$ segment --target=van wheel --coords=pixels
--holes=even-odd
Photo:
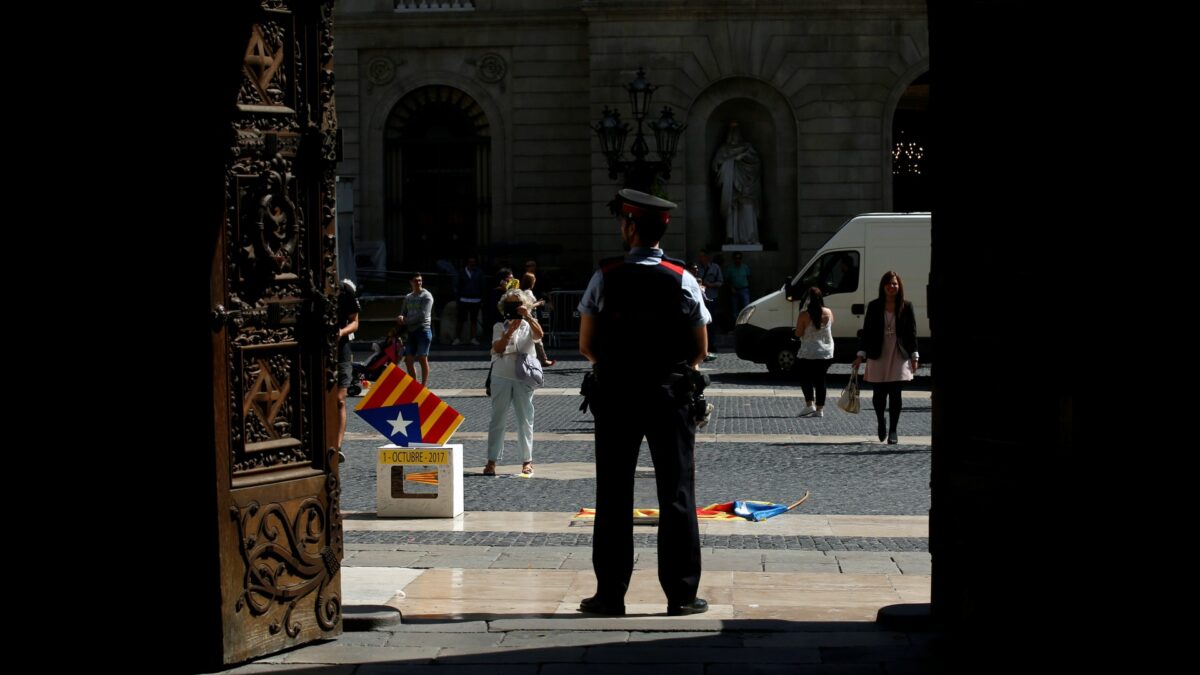
[[[797,360],[795,350],[787,346],[780,346],[767,361],[767,367],[769,372],[776,375],[783,375],[791,372],[795,369]]]

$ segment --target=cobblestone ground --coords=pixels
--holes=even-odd
[[[810,491],[810,499],[799,508],[807,514],[878,515],[928,515],[929,505],[930,446],[904,444],[905,437],[931,435],[930,401],[927,396],[907,397],[900,425],[900,444],[889,446],[873,442],[874,420],[867,391],[863,414],[850,415],[836,409],[831,400],[823,419],[797,419],[803,398],[768,394],[798,392],[795,381],[771,377],[763,367],[723,353],[717,361],[704,365],[716,389],[763,389],[764,396],[713,396],[717,411],[705,434],[717,434],[716,442],[697,442],[697,500],[700,505],[742,499],[791,503]],[[492,478],[477,475],[486,460],[486,441],[455,438],[465,446],[465,508],[469,511],[522,511],[571,512],[594,504],[595,479],[560,480]],[[375,511],[375,449],[384,439],[351,412],[345,449],[349,460],[342,468],[344,510]],[[489,366],[483,351],[440,354],[434,350],[431,383],[435,390],[481,388]],[[535,433],[590,434],[593,429],[591,414],[578,412],[582,398],[576,395],[535,397]],[[534,447],[534,465],[567,462],[594,462],[592,441],[537,440]],[[486,432],[491,402],[485,397],[448,396],[444,399],[467,417],[459,432]],[[546,387],[577,389],[587,366],[582,359],[551,350],[560,363],[546,370]],[[731,434],[843,436],[839,443],[818,445],[783,441],[722,442],[720,437]],[[638,506],[657,506],[649,450],[643,443],[635,494]],[[830,399],[839,393],[849,366],[839,365],[831,388]],[[504,463],[519,463],[514,441],[506,441]],[[928,391],[928,377],[921,377],[909,388],[915,392]]]
[[[482,388],[487,375],[489,363],[484,348],[444,348],[436,345],[431,353],[431,386],[436,389],[459,388]],[[733,353],[721,353],[716,361],[703,364],[702,370],[710,375],[714,387],[726,389],[755,388],[799,391],[799,382],[793,377],[778,377],[770,374],[763,365],[739,359]],[[545,369],[546,387],[578,387],[589,366],[574,348],[562,347],[549,349],[550,357],[559,360],[556,365]],[[848,364],[834,364],[829,371],[830,386],[839,391],[848,379],[850,368]],[[912,389],[928,391],[930,369],[922,366]],[[355,359],[365,361],[369,352],[361,351],[365,345],[356,345]]]
[[[517,547],[592,547],[592,535],[589,531],[575,534],[477,531],[473,532],[455,532],[351,531],[346,534],[346,542],[357,544],[435,545]],[[765,535],[701,535],[701,547],[712,549],[747,549],[825,551],[910,552],[924,552],[928,551],[927,538],[824,537]],[[658,542],[657,535],[649,533],[634,533],[634,548],[654,549]]]

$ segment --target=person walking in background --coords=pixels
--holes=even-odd
[[[894,444],[898,443],[897,425],[902,407],[901,390],[903,382],[912,380],[919,364],[915,314],[912,303],[904,300],[903,282],[895,271],[884,272],[880,281],[878,298],[868,303],[859,342],[858,352],[852,366],[855,370],[866,360],[864,380],[873,384],[873,403],[877,419],[879,440]],[[890,426],[885,424],[884,411],[886,405]]]
[[[458,276],[456,324],[455,338],[451,345],[458,345],[468,341],[464,338],[463,329],[464,319],[469,324],[468,332],[470,345],[480,345],[476,332],[478,328],[479,316],[484,294],[484,278],[482,270],[478,268],[476,259],[473,255],[467,259],[463,273]]]
[[[716,325],[717,309],[717,302],[720,290],[724,280],[720,267],[711,261],[706,250],[701,249],[698,254],[699,261],[697,267],[702,288],[705,306],[712,319],[708,326],[708,338],[707,343],[710,347],[713,343],[713,333]],[[718,356],[710,351],[706,353],[705,361],[714,361]]]
[[[410,279],[411,292],[404,299],[404,313],[397,317],[398,323],[408,332],[405,347],[405,362],[407,371],[415,380],[414,360],[418,361],[421,367],[420,383],[426,387],[430,368],[428,356],[432,340],[432,324],[431,319],[434,300],[432,294],[423,288],[423,277],[418,273]]]
[[[498,309],[500,300],[509,289],[514,278],[511,269],[507,267],[501,267],[497,272],[497,285],[487,291],[486,299],[482,310],[485,316],[485,324],[490,326],[503,319],[502,314]]]
[[[622,189],[610,204],[628,255],[601,261],[580,302],[580,353],[593,364],[594,393],[588,397],[595,419],[596,504],[593,546],[593,566],[597,581],[596,594],[581,601],[579,610],[588,613],[619,616],[625,613],[624,601],[633,571],[633,510],[635,469],[642,439],[647,441],[653,461],[660,512],[658,547],[659,580],[666,597],[669,616],[706,612],[709,604],[697,595],[701,572],[701,556],[695,498],[695,420],[689,385],[695,383],[696,369],[707,353],[706,325],[712,320],[703,302],[700,286],[681,261],[667,259],[659,245],[676,204],[632,189]]]
[[[491,476],[496,475],[496,464],[502,456],[506,412],[511,407],[515,415],[518,446],[522,454],[522,474],[531,477],[533,473],[532,452],[534,416],[534,387],[517,379],[517,369],[521,360],[534,353],[534,341],[542,339],[543,331],[533,316],[531,307],[522,291],[513,288],[502,296],[497,308],[503,318],[493,326],[493,339],[491,349],[491,387],[492,409],[488,432],[488,461],[482,473]]]
[[[806,310],[798,316],[794,335],[802,341],[797,355],[801,385],[806,404],[800,413],[800,417],[823,417],[823,410],[826,400],[826,374],[832,362],[834,354],[834,343],[831,330],[834,319],[833,311],[823,305],[823,295],[818,287],[811,287],[808,292],[808,304]]]
[[[524,262],[524,273],[528,274],[532,274],[543,279],[543,288],[549,288],[547,282],[546,275],[539,272],[537,260],[531,258]]]
[[[725,271],[725,277],[731,286],[731,296],[733,311],[735,321],[741,311],[750,303],[750,267],[743,262],[743,253],[739,251],[733,253],[732,262]]]
[[[554,282],[554,278],[544,271],[539,272],[539,267],[537,261],[531,258],[525,261],[524,266],[525,273],[533,274],[540,280],[540,285],[535,293],[537,299],[544,303],[540,312],[534,312],[538,316],[539,320],[548,320],[550,315],[555,309],[551,294],[555,289]]]
[[[537,280],[535,275],[531,272],[527,272],[521,277],[519,288],[526,300],[527,304],[534,313],[535,319],[537,314],[537,310],[545,304],[545,300],[537,300],[533,290]],[[537,339],[534,343],[538,360],[544,368],[555,365],[556,361],[548,358],[541,339]]]
[[[339,420],[337,447],[340,461],[344,462],[346,458],[341,449],[347,423],[347,400],[349,389],[353,382],[353,356],[350,344],[354,332],[358,330],[361,307],[356,295],[356,286],[348,279],[343,279],[337,300],[338,350],[337,401]]]

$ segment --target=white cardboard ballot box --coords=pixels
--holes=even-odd
[[[451,518],[463,513],[463,446],[459,444],[403,447],[390,444],[377,448],[377,515],[381,517],[440,517]]]

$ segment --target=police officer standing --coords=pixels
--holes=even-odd
[[[625,613],[624,599],[633,571],[633,513],[634,479],[641,440],[646,437],[655,469],[660,514],[658,542],[659,580],[668,601],[668,615],[697,614],[708,610],[707,601],[696,597],[702,568],[694,490],[696,421],[693,411],[697,366],[707,355],[706,325],[711,321],[698,284],[682,262],[665,257],[659,245],[676,204],[638,191],[622,188],[610,205],[619,225],[627,256],[602,260],[580,302],[580,353],[593,363],[594,380],[589,400],[595,419],[597,490],[592,564],[597,578],[597,594],[581,601],[581,612],[619,616]]]

